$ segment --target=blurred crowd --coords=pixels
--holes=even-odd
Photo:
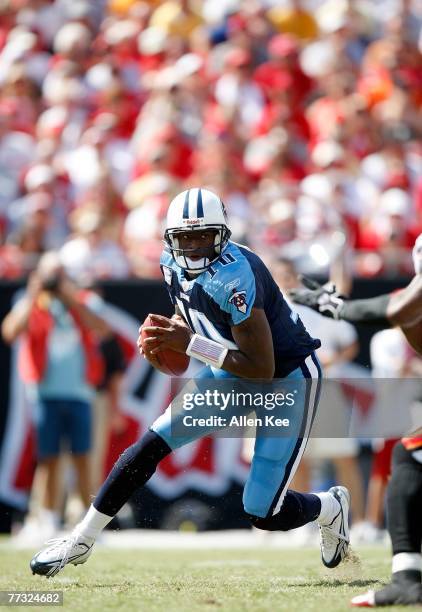
[[[225,201],[234,238],[269,256],[289,257],[305,272],[320,272],[345,253],[353,274],[410,273],[412,269],[410,250],[415,237],[422,231],[422,58],[422,9],[417,0],[218,0],[0,0],[0,278],[17,278],[34,269],[42,252],[57,248],[68,273],[80,279],[140,277],[157,278],[165,214],[171,197],[184,188],[201,185],[215,190]]]

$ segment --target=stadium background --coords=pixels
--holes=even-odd
[[[171,196],[188,186],[203,185],[214,189],[225,201],[235,239],[250,245],[270,263],[281,256],[293,258],[301,271],[320,277],[331,275],[347,290],[360,297],[403,286],[412,275],[411,245],[422,229],[421,103],[422,99],[421,16],[414,2],[386,0],[296,2],[248,1],[136,2],[131,0],[89,1],[81,0],[0,0],[0,277],[6,281],[0,288],[1,318],[7,312],[12,292],[34,267],[41,253],[57,248],[70,274],[81,283],[99,281],[105,285],[105,299],[126,309],[139,321],[150,311],[168,312],[169,304],[158,281],[163,219]],[[24,510],[27,496],[14,495],[14,487],[25,492],[31,477],[30,462],[20,465],[21,451],[26,460],[31,457],[23,436],[13,464],[6,441],[13,408],[7,382],[14,373],[7,348],[0,344],[2,388],[0,419],[2,448],[0,492],[4,530],[10,526],[10,506]],[[239,493],[246,466],[240,458],[234,479],[221,465],[225,481],[214,480],[211,489],[220,493],[237,483],[226,502],[225,521],[240,502]],[[206,489],[207,475],[191,476],[186,469],[179,492]],[[369,367],[368,344],[371,331],[360,331],[360,363]],[[171,465],[154,491],[159,498],[172,489]],[[150,409],[159,409],[157,398],[149,398]],[[151,505],[157,508],[158,499],[151,496]]]

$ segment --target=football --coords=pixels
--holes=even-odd
[[[190,361],[190,357],[185,354],[177,352],[171,349],[165,349],[155,354],[159,367],[160,371],[171,376],[178,376],[184,373],[188,368]],[[156,325],[151,320],[148,315],[142,325],[141,335],[143,352],[149,351],[143,345],[144,339],[148,337],[148,333],[143,328]]]

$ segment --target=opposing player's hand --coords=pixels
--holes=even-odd
[[[288,294],[294,302],[307,306],[327,317],[339,319],[344,302],[344,298],[338,293],[334,284],[330,282],[322,285],[302,275],[301,280],[304,286],[300,288],[291,290]]]
[[[154,325],[143,329],[148,332],[149,336],[144,341],[145,352],[148,351],[149,355],[152,356],[164,349],[172,349],[178,352],[185,353],[189,344],[190,340],[192,336],[192,332],[181,317],[176,316],[170,319],[161,315],[150,314],[150,319]]]

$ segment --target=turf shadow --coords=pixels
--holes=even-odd
[[[307,583],[290,583],[286,586],[293,587],[306,587],[310,588],[319,587],[338,587],[346,585],[353,587],[362,587],[369,586],[375,584],[380,584],[380,580],[356,580],[352,581],[344,580],[332,580],[328,579],[317,582]]]

